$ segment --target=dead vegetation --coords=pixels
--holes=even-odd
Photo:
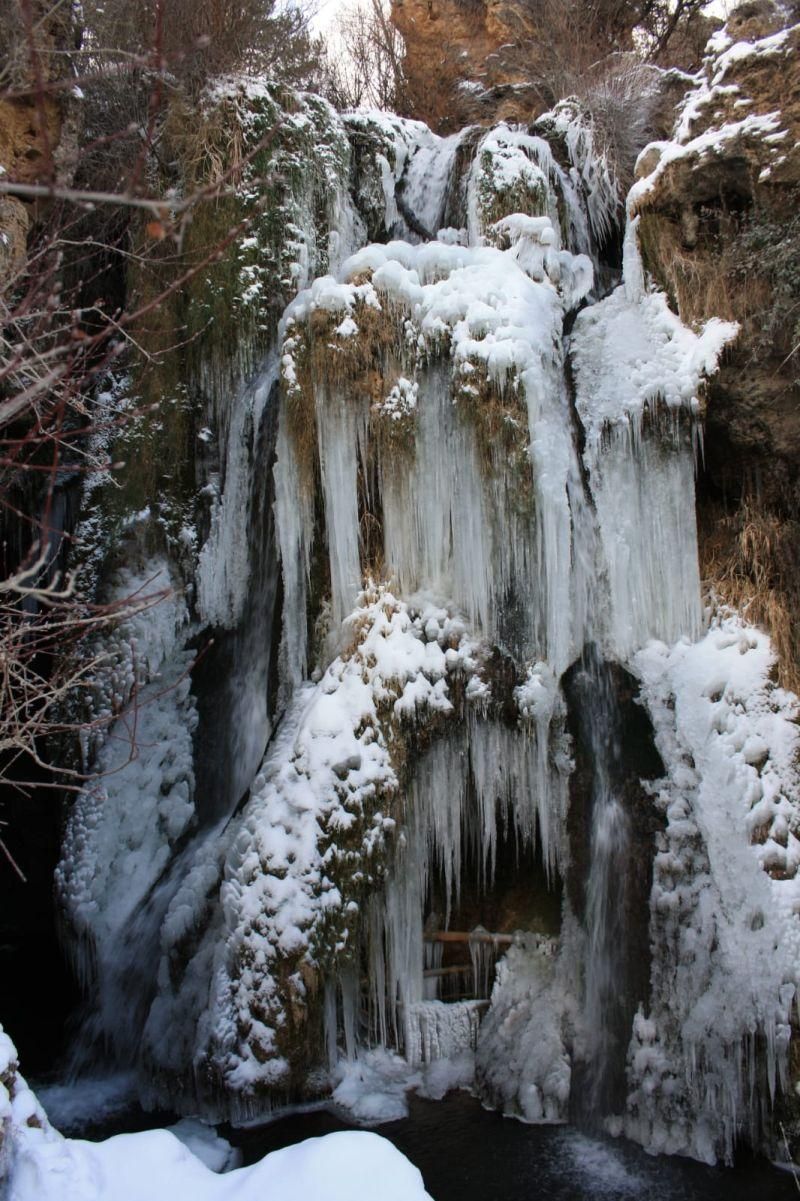
[[[777,675],[782,686],[800,693],[800,618],[796,600],[800,592],[800,522],[782,517],[749,498],[733,514],[727,515],[719,508],[706,507],[702,514],[699,535],[701,577],[712,604],[732,607],[751,623],[762,627],[771,635],[777,657]]]

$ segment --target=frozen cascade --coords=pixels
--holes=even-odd
[[[476,1049],[482,1006],[480,1000],[446,1004],[435,1000],[421,1002],[408,1006],[405,1015],[405,1035],[406,1057],[413,1067],[442,1059],[454,1059],[459,1055]]]
[[[233,408],[243,412],[229,438],[236,438],[236,450],[229,449],[226,486],[212,517],[212,530],[199,559],[200,614],[219,628],[207,660],[201,660],[194,674],[196,690],[202,694],[201,680],[212,674],[224,680],[224,687],[208,688],[213,703],[199,702],[202,736],[196,752],[196,773],[201,783],[196,797],[201,822],[218,821],[243,797],[260,763],[271,732],[270,712],[276,699],[268,694],[273,671],[273,628],[276,616],[279,573],[276,567],[276,537],[273,511],[274,489],[264,486],[264,478],[270,481],[275,451],[278,363],[274,352],[268,356],[252,387]],[[241,558],[245,559],[229,599],[232,609],[203,608],[223,580],[223,589],[232,585],[225,573],[225,563]]]
[[[293,279],[301,290],[279,328],[279,395],[271,362],[225,418],[224,471],[198,573],[198,605],[205,623],[231,631],[234,784],[224,800],[190,744],[197,710],[188,686],[171,700],[177,768],[145,755],[148,836],[126,854],[109,833],[125,809],[116,783],[75,808],[60,886],[72,919],[96,954],[106,1007],[119,1012],[126,971],[143,953],[149,963],[125,1053],[145,1064],[147,1102],[243,1117],[321,1087],[313,1070],[345,1061],[368,1074],[368,1057],[402,1049],[412,1064],[473,1053],[482,1096],[529,1121],[564,1121],[579,1091],[591,1116],[608,1116],[645,1145],[715,1158],[746,1128],[756,1142],[785,1067],[797,932],[793,702],[768,684],[769,650],[750,633],[703,634],[694,512],[693,458],[702,387],[735,329],[720,321],[689,331],[647,285],[629,222],[623,285],[596,301],[609,273],[599,250],[612,236],[618,203],[611,177],[576,106],[563,104],[528,131],[506,127],[439,140],[418,124],[379,114],[332,115],[338,164],[328,200],[325,237],[299,239]],[[559,936],[517,931],[505,955],[473,935],[463,972],[486,1002],[443,1003],[425,969],[442,968],[442,949],[424,940],[491,896],[515,852],[564,895]],[[659,814],[649,913],[654,972],[648,996],[628,989],[630,874],[638,817],[618,784],[624,756],[613,671],[641,689],[666,776],[637,790],[635,804]],[[586,847],[571,828],[576,751],[568,677],[584,676],[580,705],[590,744]],[[275,721],[266,703],[278,602],[274,554],[283,578]],[[583,856],[585,905],[574,904],[570,884]],[[376,236],[409,238],[357,248],[367,225]],[[161,658],[181,665],[182,633]],[[739,938],[758,967],[757,981],[735,948]],[[362,156],[348,177],[347,137]],[[113,903],[113,879],[126,880],[125,902]],[[415,242],[444,222],[466,226]],[[567,340],[565,317],[580,308]]]
[[[492,888],[498,819],[514,825],[523,844],[534,846],[538,835],[542,857],[554,874],[562,864],[563,849],[559,834],[553,843],[553,833],[562,831],[566,802],[566,763],[552,764],[547,753],[551,734],[547,720],[536,734],[510,731],[498,724],[483,721],[473,712],[464,730],[433,746],[418,763],[407,802],[408,817],[396,845],[394,869],[387,882],[385,895],[370,904],[368,956],[370,965],[370,1027],[373,1039],[385,1045],[389,1038],[403,1039],[405,1013],[425,1000],[423,971],[426,964],[424,924],[430,881],[435,871],[442,877],[445,908],[443,929],[448,927],[451,907],[457,903],[468,849],[477,852],[478,879],[472,883],[480,893]]]
[[[448,192],[452,184],[454,160],[467,131],[463,131],[444,138],[435,138],[429,134],[429,140],[421,142],[409,161],[398,189],[402,191],[402,199],[405,209],[415,217],[420,227],[434,236],[444,223]]]

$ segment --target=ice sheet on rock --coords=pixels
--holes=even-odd
[[[594,282],[594,270],[591,258],[587,255],[557,249],[557,236],[550,218],[513,214],[498,221],[489,228],[493,240],[508,241],[513,256],[528,276],[538,282],[547,279],[558,285],[566,312],[572,311],[591,292]]]
[[[656,789],[656,800],[666,819],[665,832],[658,835],[651,906],[652,1010],[637,1017],[629,1054],[630,1092],[625,1132],[653,1150],[684,1153],[711,1163],[718,1155],[729,1159],[740,1133],[758,1145],[763,1123],[785,1074],[800,941],[797,919],[796,832],[800,826],[800,774],[798,770],[797,699],[776,687],[769,677],[773,659],[768,637],[735,618],[720,618],[699,643],[650,644],[634,660],[668,776]],[[772,867],[769,840],[782,847],[781,861]]]
[[[383,147],[383,153],[378,153],[385,210],[384,227],[388,233],[401,233],[414,242],[420,236],[417,230],[410,229],[398,205],[415,219],[415,223],[434,238],[441,224],[457,150],[467,131],[463,131],[445,138],[435,134],[422,122],[399,117],[394,114],[378,110],[364,110],[345,114],[342,119],[348,132],[370,137]]]
[[[250,575],[250,549],[248,534],[250,527],[251,475],[255,465],[256,442],[263,412],[278,372],[278,365],[273,354],[253,384],[243,389],[227,410],[223,442],[224,466],[222,477],[212,480],[213,496],[209,535],[199,554],[196,579],[199,616],[207,624],[224,628],[234,626],[240,617],[245,603]]]
[[[702,632],[702,614],[694,500],[694,458],[690,431],[679,426],[663,428],[657,424],[638,435],[634,427],[620,426],[613,428],[600,445],[586,449],[586,458],[607,582],[607,599],[595,617],[598,631],[605,616],[604,637],[613,656],[624,661],[653,637],[672,642],[683,636],[696,637]]]
[[[330,389],[323,385],[316,409],[319,459],[325,504],[327,540],[331,573],[332,627],[336,638],[345,618],[353,611],[362,586],[360,551],[358,497],[358,451],[365,438],[365,414],[360,413],[345,389]],[[359,415],[363,421],[359,430]]]
[[[533,129],[549,136],[555,135],[565,143],[570,164],[569,172],[562,171],[557,164],[555,168],[563,197],[570,233],[568,248],[578,252],[591,254],[608,240],[619,220],[620,195],[605,155],[597,145],[592,119],[575,100],[568,99],[559,102],[551,111],[538,116]]]
[[[584,461],[594,502],[608,588],[605,634],[612,653],[623,661],[652,637],[672,642],[682,636],[697,637],[702,626],[694,507],[694,456],[692,424],[703,380],[715,371],[722,349],[738,331],[735,325],[713,319],[696,335],[670,311],[664,294],[645,292],[636,279],[640,265],[635,247],[636,221],[629,223],[625,284],[602,301],[578,314],[570,345],[574,371],[576,408],[585,433]]]
[[[308,587],[314,532],[313,496],[311,490],[300,485],[300,470],[295,453],[293,440],[288,429],[287,407],[282,406],[280,412],[274,476],[276,489],[275,514],[283,582],[283,633],[281,647],[281,678],[283,693],[282,700],[285,705],[292,690],[300,686],[307,673],[307,643],[308,633],[306,616]]]
[[[98,717],[109,717],[118,706],[122,712],[104,731],[104,741],[94,760],[98,774],[77,797],[70,812],[56,875],[56,890],[79,939],[76,951],[80,973],[88,980],[95,955],[98,968],[114,959],[121,931],[164,872],[176,843],[191,827],[195,819],[192,734],[198,720],[187,673],[192,655],[179,649],[186,615],[184,602],[172,594],[125,620],[116,630],[106,656],[107,666],[98,676]],[[159,560],[145,566],[138,575],[123,572],[115,587],[120,597],[148,593],[154,584],[162,588],[170,579],[165,565]],[[87,936],[95,951],[82,942]]]
[[[716,371],[721,353],[738,332],[738,325],[715,318],[710,319],[697,335],[672,312],[663,293],[653,292],[630,298],[622,286],[605,299],[578,314],[570,344],[575,377],[577,410],[586,434],[588,454],[596,455],[604,432],[610,425],[627,424],[639,432],[646,409],[659,403],[671,409],[696,410],[703,380]]]

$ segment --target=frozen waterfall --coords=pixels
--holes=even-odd
[[[135,769],[80,797],[71,815],[58,882],[66,916],[80,939],[103,1033],[113,1044],[129,960],[148,958],[134,1030],[119,1053],[138,1066],[144,1100],[236,1119],[327,1091],[339,1067],[386,1047],[406,1056],[408,1069],[455,1057],[488,1102],[531,1121],[563,1121],[572,1113],[654,1146],[710,1159],[730,1155],[737,1136],[768,1139],[769,1112],[785,1071],[794,980],[797,781],[795,701],[770,683],[770,648],[729,615],[706,629],[697,559],[693,479],[704,382],[735,329],[719,321],[692,332],[645,283],[630,222],[623,282],[605,256],[620,208],[611,176],[578,109],[566,104],[527,131],[506,127],[439,140],[421,125],[376,113],[335,117],[337,156],[326,236],[308,240],[293,276],[296,286],[255,385],[241,387],[228,422],[224,481],[216,480],[210,532],[199,554],[195,603],[174,617],[151,668],[178,671],[190,640],[209,628],[228,632],[211,670],[229,672],[219,714],[227,745],[191,743],[198,718],[210,729],[201,670],[168,702],[152,741],[185,751],[180,773],[144,746]],[[158,798],[144,807],[145,831],[120,844],[111,834],[135,800],[133,786]],[[131,882],[126,905],[114,893],[119,878]],[[741,934],[756,972],[735,948]]]

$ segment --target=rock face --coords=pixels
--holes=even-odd
[[[405,65],[414,112],[439,132],[451,132],[472,121],[500,120],[525,121],[544,108],[532,84],[529,66],[519,50],[520,43],[536,35],[530,6],[514,0],[475,0],[467,4],[452,0],[393,0],[392,19],[406,43]]]
[[[31,46],[24,31],[19,7],[10,5],[9,27],[4,31],[8,57],[8,90],[0,102],[0,164],[8,175],[18,182],[28,184],[55,177],[61,182],[69,178],[74,167],[77,125],[74,99],[60,86],[69,71],[69,60],[65,52],[75,40],[74,16],[70,7],[55,8],[39,3],[32,5],[34,21]],[[0,204],[0,274],[5,282],[24,264],[26,251],[26,240],[31,218],[29,206],[18,198],[6,197]]]
[[[796,210],[800,177],[800,24],[788,28],[777,4],[743,4],[710,43],[698,84],[679,106],[672,141],[650,145],[640,157],[630,208],[638,215],[644,263],[685,321],[694,322],[715,314],[740,322],[740,335],[708,393],[704,465],[698,494],[703,574],[723,602],[748,606],[748,617],[767,626],[777,645],[782,680],[796,687],[800,665],[800,629],[793,600],[798,584],[798,467],[800,463],[800,368],[799,357],[800,221]]]

